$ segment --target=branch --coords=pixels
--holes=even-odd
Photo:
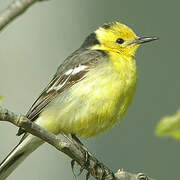
[[[14,0],[0,15],[0,31],[14,19],[26,11],[30,6],[36,2],[38,2],[38,0]]]
[[[87,160],[84,155],[85,151],[81,148],[82,149],[78,148],[71,143],[65,141],[59,138],[53,134],[47,131],[31,121],[23,115],[15,114],[4,108],[0,107],[0,121],[6,121],[11,123],[19,127],[23,128],[28,132],[40,138],[46,142],[47,142],[53,146],[58,150],[64,153],[71,158],[71,159],[76,161],[82,168],[87,170],[88,172],[88,176],[91,174],[95,179],[114,180],[153,180],[142,173],[134,174],[132,174],[122,170],[118,170],[115,174],[108,168],[101,163],[94,157],[88,152],[89,158],[89,162],[85,168],[84,165],[87,161]]]

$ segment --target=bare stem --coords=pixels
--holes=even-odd
[[[0,17],[0,31],[14,19],[26,11],[30,6],[36,2],[38,2],[38,0],[14,0],[5,10],[1,12]]]

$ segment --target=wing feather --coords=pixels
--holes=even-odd
[[[103,58],[106,54],[104,51],[83,49],[82,51],[81,49],[76,51],[64,61],[64,63],[60,65],[56,73],[48,85],[43,91],[34,103],[29,110],[26,115],[28,119],[32,120],[30,121],[35,121],[46,106],[55,98],[60,94],[67,89],[71,87],[76,83],[84,78],[86,73],[92,68],[96,66],[97,63],[104,60],[104,58]],[[21,135],[24,131],[24,130],[20,128],[17,134],[17,135]]]

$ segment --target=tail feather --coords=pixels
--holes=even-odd
[[[42,140],[30,134],[26,134],[20,142],[8,155],[2,162],[0,165],[0,180],[5,180],[17,167],[27,156],[40,146],[43,142]]]

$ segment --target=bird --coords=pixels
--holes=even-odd
[[[37,99],[26,114],[26,117],[46,130],[55,134],[55,135],[62,134],[71,135],[76,140],[79,138],[90,138],[106,131],[119,122],[123,118],[126,113],[135,93],[138,77],[137,67],[135,59],[135,53],[140,45],[158,39],[157,37],[138,37],[131,28],[117,21],[115,22],[108,22],[97,28],[94,32],[90,33],[80,47],[64,60],[64,61],[58,68],[55,74],[50,82]],[[18,132],[18,135],[24,134],[18,145],[14,148],[2,162],[0,165],[0,180],[6,179],[17,167],[23,160],[41,145],[42,145],[44,141],[24,131],[21,127]]]

